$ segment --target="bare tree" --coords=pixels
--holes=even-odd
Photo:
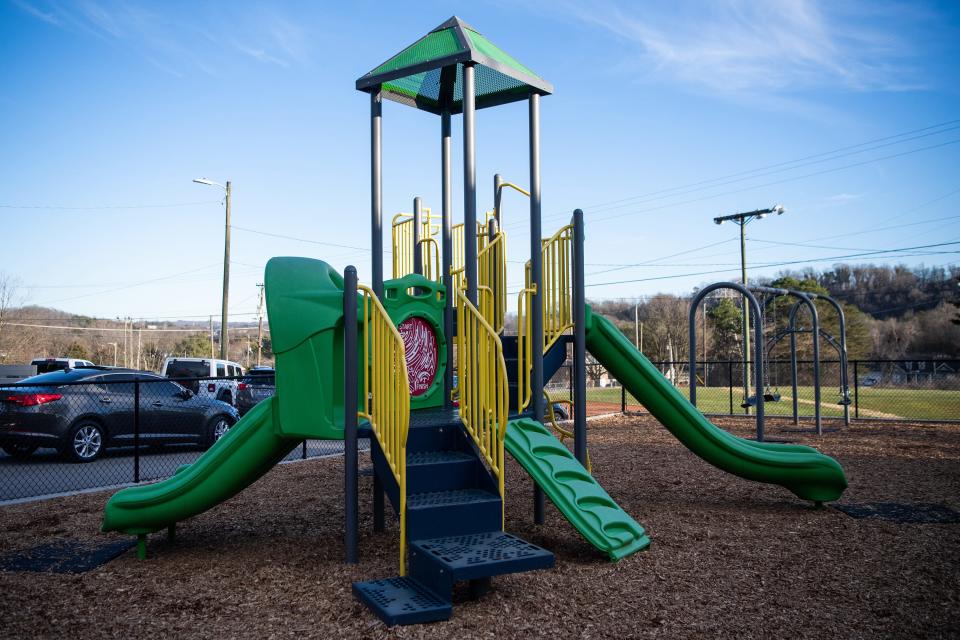
[[[12,312],[21,306],[23,298],[19,279],[0,271],[0,362],[5,362],[9,359],[15,359],[17,355],[14,343],[10,335],[11,331],[8,325],[11,321]]]

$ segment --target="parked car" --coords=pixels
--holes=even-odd
[[[268,367],[256,367],[249,370],[245,376],[240,381],[237,387],[236,408],[241,416],[247,412],[260,402],[274,395],[275,391],[275,370]]]
[[[243,374],[243,368],[239,364],[225,360],[201,358],[172,358],[166,358],[161,369],[161,375],[178,381],[199,396],[216,399],[234,405],[237,395],[238,380]],[[198,378],[209,378],[205,380],[198,380]]]
[[[60,370],[81,368],[86,367],[95,367],[96,365],[88,360],[62,357],[54,358],[38,358],[33,360],[30,364],[37,367],[36,374],[41,374]]]
[[[17,386],[0,388],[0,447],[14,458],[25,459],[40,447],[54,447],[70,461],[89,462],[101,456],[105,448],[133,445],[136,436],[134,415],[135,381],[140,380],[139,442],[151,446],[181,443],[193,443],[208,447],[225,434],[240,417],[235,409],[226,403],[197,395],[177,383],[152,373],[112,368],[95,367],[58,371],[27,378]]]

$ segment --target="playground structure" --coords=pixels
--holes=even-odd
[[[176,523],[221,503],[257,480],[305,438],[344,439],[345,560],[358,562],[358,437],[370,437],[373,472],[373,529],[384,531],[388,501],[399,529],[399,576],[354,583],[353,594],[390,625],[442,620],[451,616],[453,584],[468,580],[471,595],[481,597],[493,576],[554,566],[554,554],[504,531],[506,452],[535,480],[534,522],[542,522],[545,495],[588,542],[613,561],[648,547],[646,530],[618,506],[587,470],[586,351],[590,351],[673,435],[705,461],[742,478],[781,485],[800,498],[819,503],[838,499],[847,483],[839,463],[809,447],[763,442],[762,428],[755,442],[736,437],[711,424],[608,320],[592,313],[584,298],[584,213],[576,209],[570,222],[545,239],[541,230],[539,102],[553,87],[460,20],[453,17],[357,81],[356,88],[371,95],[371,287],[360,285],[353,266],[341,274],[324,262],[307,258],[274,258],[268,262],[264,281],[276,362],[276,395],[254,408],[202,457],[164,482],[118,491],[105,508],[103,528],[138,535],[138,554],[146,557],[146,535],[165,529],[173,537]],[[381,138],[383,98],[440,116],[442,202],[439,219],[415,197],[412,212],[392,218],[392,279],[384,280]],[[494,209],[481,220],[477,217],[475,110],[516,101],[528,102],[530,176],[528,189],[494,177]],[[529,198],[530,255],[518,301],[518,335],[506,335],[506,236],[500,224],[502,191],[510,187]],[[544,424],[544,385],[563,363],[572,345],[574,367],[573,454]],[[464,222],[454,227],[451,182],[451,116],[463,114]],[[742,288],[759,320],[762,314],[752,294]],[[762,328],[757,321],[757,354],[763,353]],[[764,379],[758,358],[757,388]],[[762,397],[758,397],[757,412],[762,419]]]
[[[798,394],[797,345],[796,335],[809,332],[812,336],[813,358],[814,428],[817,435],[822,435],[823,429],[821,414],[821,362],[818,336],[826,339],[837,351],[840,363],[840,403],[843,407],[845,425],[849,425],[849,410],[850,400],[848,382],[845,316],[839,303],[829,296],[789,289],[763,286],[744,287],[736,283],[721,282],[705,287],[691,302],[688,320],[690,343],[689,371],[696,372],[696,314],[700,304],[708,294],[719,289],[731,289],[740,292],[754,320],[755,340],[754,394],[744,398],[743,408],[756,407],[757,439],[762,440],[765,420],[764,401],[780,401],[779,390],[771,391],[768,376],[770,355],[777,343],[785,337],[790,337],[793,424],[799,425]],[[775,304],[777,297],[790,296],[798,299],[790,308],[787,328],[780,330],[768,341],[764,341],[763,328],[764,310],[767,304],[761,305],[752,293],[770,296],[769,301]],[[818,312],[814,301],[822,298],[834,308],[838,316],[840,336],[839,341],[820,327]],[[797,314],[801,307],[807,307],[810,316],[811,328],[807,330],[797,326]],[[696,405],[696,376],[691,375],[689,396],[692,404]]]

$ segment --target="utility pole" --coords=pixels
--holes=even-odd
[[[226,181],[224,185],[205,178],[193,179],[193,182],[210,186],[217,186],[223,188],[225,192],[225,222],[223,279],[222,302],[220,346],[220,359],[228,359],[229,340],[228,335],[228,302],[231,230],[231,181]]]
[[[640,336],[639,309],[639,302],[635,304],[635,345],[638,350],[642,352],[639,334]]]
[[[263,315],[264,297],[264,283],[256,283],[260,290],[259,294],[258,311],[258,324],[257,347],[257,353],[256,364],[259,368],[261,364],[262,350]]]
[[[716,225],[721,225],[727,221],[731,221],[738,225],[740,229],[741,281],[744,287],[748,287],[745,251],[745,226],[754,219],[762,219],[773,212],[781,216],[785,211],[785,206],[778,204],[772,207],[743,213],[738,213],[713,218]],[[745,405],[750,396],[750,371],[751,367],[750,354],[750,308],[744,296],[742,302],[743,316],[742,327],[743,353],[744,361],[743,384]],[[745,409],[746,414],[750,413],[749,405]],[[757,393],[761,392],[758,388]]]
[[[137,339],[136,362],[136,367],[134,368],[141,369],[141,357],[142,339],[143,319],[140,320],[140,325],[137,331]]]
[[[214,335],[212,315],[209,315],[209,331],[210,339],[211,359],[215,358],[214,341]]]

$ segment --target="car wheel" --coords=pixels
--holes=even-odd
[[[17,460],[27,460],[38,448],[38,446],[25,444],[8,444],[1,447],[7,454]]]
[[[556,404],[554,406],[554,412],[557,420],[565,420],[570,419],[566,409],[562,405]]]
[[[223,415],[218,415],[211,420],[208,429],[206,446],[210,447],[227,433],[235,422],[230,417]]]
[[[84,463],[93,461],[100,457],[104,449],[105,439],[102,427],[97,423],[91,420],[81,420],[69,431],[67,440],[61,452],[71,461]]]

